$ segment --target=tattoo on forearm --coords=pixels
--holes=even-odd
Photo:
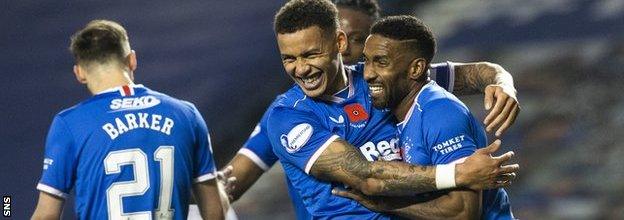
[[[343,140],[336,140],[347,146],[343,149],[338,149],[328,148],[323,154],[315,163],[312,171],[315,176],[328,180],[332,180],[331,176],[342,175],[363,179],[367,178],[370,172],[369,163],[360,153],[353,149],[349,149],[349,144]]]
[[[479,201],[480,197],[478,192],[467,190],[459,190],[461,191],[442,192],[434,193],[424,196],[420,196],[424,201],[417,202],[407,207],[394,210],[393,213],[409,218],[433,218],[433,217],[441,219],[455,218],[466,219],[478,219],[480,205]]]
[[[409,218],[416,218],[449,217],[447,209],[445,210],[446,206],[443,204],[441,204],[437,198],[441,195],[434,195],[436,196],[426,195],[428,196],[419,195],[421,201],[415,202],[413,205],[393,211],[398,215]]]
[[[372,163],[368,161],[353,147],[343,140],[336,140],[346,147],[338,148],[328,148],[314,164],[312,171],[312,175],[324,180],[333,181],[339,181],[357,188],[363,184],[370,190],[382,195],[414,195],[419,193],[428,192],[436,190],[435,185],[435,172],[434,167],[414,166],[401,162],[393,162],[377,161]]]
[[[381,186],[380,192],[386,192],[382,194],[393,195],[414,195],[419,193],[428,192],[436,190],[435,185],[435,173],[432,167],[428,168],[424,166],[414,166],[401,162],[393,162],[377,161],[372,165],[373,169],[373,178],[381,181],[380,188]]]
[[[453,92],[458,95],[466,95],[475,94],[483,92],[487,85],[494,84],[496,80],[496,76],[498,71],[493,67],[486,64],[480,63],[473,63],[469,64],[460,65],[456,66],[455,82]]]

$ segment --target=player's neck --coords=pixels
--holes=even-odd
[[[330,87],[332,89],[328,89],[325,93],[326,96],[332,96],[348,87],[349,86],[348,77],[344,66],[341,62],[337,71],[338,71],[336,78],[333,83]]]
[[[117,70],[115,71],[90,73],[91,77],[90,76],[89,82],[87,86],[92,94],[97,94],[109,89],[126,85],[130,84],[134,84],[131,77],[131,74],[124,70]]]
[[[414,82],[410,85],[409,89],[410,88],[408,92],[395,107],[391,109],[391,110],[393,114],[399,122],[405,121],[404,120],[415,101],[415,99],[418,95],[423,87],[427,82]]]

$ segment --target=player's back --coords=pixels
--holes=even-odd
[[[140,219],[166,218],[185,219],[188,211],[188,199],[194,179],[198,181],[213,178],[214,167],[206,127],[201,116],[191,103],[181,101],[138,85],[115,88],[96,95],[85,101],[57,115],[51,129],[46,148],[46,160],[51,160],[44,171],[40,184],[66,195],[74,185],[76,197],[76,210],[78,217],[86,219],[115,219],[133,217]],[[54,133],[53,129],[64,130]]]

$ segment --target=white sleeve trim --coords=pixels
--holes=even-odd
[[[449,163],[450,164],[459,164],[464,163],[466,159],[468,156],[464,157],[463,157]]]
[[[189,207],[188,211],[187,220],[203,220],[200,213],[198,206],[199,205],[194,204],[190,204]]]
[[[317,150],[308,161],[305,168],[305,173],[308,174],[309,174],[310,170],[311,170],[312,166],[325,149],[335,140],[340,137],[337,135],[333,135],[318,149]]]
[[[449,72],[448,86],[447,91],[451,93],[452,93],[454,89],[455,73],[455,65],[453,62],[447,61],[446,63],[448,64]]]
[[[200,176],[194,179],[194,183],[198,183],[213,179],[216,177],[214,173],[210,172],[212,173],[208,173]]]
[[[68,196],[68,194],[63,192],[62,191],[50,186],[40,183],[39,182],[36,188],[41,191],[44,192],[66,199]]]
[[[437,76],[437,72],[435,68],[436,67],[443,64],[439,63],[433,63],[435,64],[431,64],[429,69],[427,70],[428,76],[430,80],[435,80]]]
[[[434,64],[430,64],[431,69],[429,70],[434,69],[439,66],[445,65],[448,63],[432,63]]]
[[[250,150],[246,148],[242,148],[236,153],[243,155],[247,157],[251,160],[259,167],[264,171],[270,170],[269,169],[270,167],[261,159],[260,158],[257,154]]]

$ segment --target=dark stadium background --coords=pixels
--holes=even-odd
[[[197,1],[193,2],[163,1],[0,1],[0,76],[1,99],[0,115],[0,195],[12,195],[13,218],[25,219],[33,212],[38,192],[34,189],[41,171],[44,140],[49,124],[56,113],[89,96],[87,90],[75,81],[72,71],[73,60],[67,50],[70,35],[92,19],[102,18],[120,21],[128,30],[133,48],[138,53],[139,67],[135,73],[136,81],[149,87],[195,103],[204,115],[212,135],[216,159],[220,167],[230,159],[250,133],[254,125],[274,96],[288,88],[290,82],[282,70],[271,26],[272,15],[285,1]],[[471,61],[486,60],[501,64],[514,75],[523,110],[516,123],[503,140],[508,149],[515,150],[522,169],[518,180],[509,190],[515,214],[522,219],[624,219],[624,102],[621,92],[624,61],[624,0],[539,0],[509,1],[448,0],[444,1],[381,1],[386,14],[415,13],[433,28],[439,39],[439,52],[435,60]],[[292,219],[289,202],[283,187],[283,175],[278,167],[267,174],[235,205],[241,219]],[[463,98],[477,116],[483,118],[481,96]],[[65,212],[67,219],[73,215],[71,210]]]

